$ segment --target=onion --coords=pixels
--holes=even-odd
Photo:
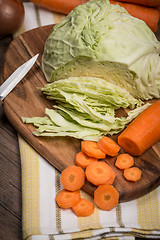
[[[15,33],[21,26],[23,22],[25,13],[23,3],[19,0],[0,0],[0,36],[4,36]]]

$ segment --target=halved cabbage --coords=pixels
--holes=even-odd
[[[110,4],[108,0],[90,0],[90,1],[73,9],[67,17],[61,22],[54,26],[45,44],[42,60],[42,68],[47,80],[50,82],[72,76],[89,76],[102,78],[117,85],[127,89],[134,97],[146,100],[160,97],[160,43],[156,38],[154,34],[147,25],[143,21],[133,17],[123,8],[118,5]]]

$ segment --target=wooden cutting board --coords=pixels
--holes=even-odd
[[[32,132],[35,128],[31,125],[21,123],[21,117],[27,117],[44,116],[45,107],[52,108],[53,102],[45,98],[37,88],[38,87],[42,87],[47,83],[41,69],[41,59],[45,42],[53,26],[54,25],[48,25],[50,26],[41,27],[24,33],[14,40],[11,43],[5,55],[5,56],[1,79],[1,83],[2,83],[22,64],[38,53],[40,54],[36,63],[26,76],[24,78],[4,100],[4,110],[8,119],[20,135],[44,157],[49,162],[61,172],[66,167],[74,164],[75,156],[80,150],[80,145],[81,141],[70,137],[37,137],[33,136]],[[115,158],[105,159],[109,165],[111,165],[117,176],[115,180],[114,185],[120,193],[120,202],[129,201],[145,194],[156,188],[160,183],[160,141],[139,157],[135,157],[135,165],[139,167],[142,171],[142,177],[140,181],[136,183],[128,182],[123,178],[123,171],[119,170],[114,166]],[[87,182],[86,183],[83,189],[92,195],[96,187]],[[117,136],[112,137],[116,140]]]

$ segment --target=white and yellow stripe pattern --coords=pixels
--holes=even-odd
[[[19,143],[21,159],[22,173],[22,224],[23,238],[29,240],[53,240],[84,239],[96,240],[101,239],[126,240],[134,240],[136,236],[155,239],[160,239],[160,187],[148,194],[136,200],[124,203],[118,204],[118,206],[109,212],[100,210],[96,207],[94,214],[88,217],[82,218],[78,218],[73,214],[71,210],[62,210],[56,205],[55,198],[56,194],[62,189],[60,182],[60,173],[44,159],[27,143],[19,136]],[[23,26],[15,35],[15,37],[22,32],[35,28],[42,25],[46,25],[59,22],[64,18],[64,15],[57,14],[38,7],[31,3],[25,3],[25,20]],[[81,194],[84,198],[91,199],[93,198],[81,190]]]

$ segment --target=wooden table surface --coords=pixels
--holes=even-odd
[[[0,105],[0,239],[5,240],[22,240],[22,216],[21,211],[22,207],[21,188],[21,166],[19,150],[18,141],[18,134],[12,126],[6,117],[2,105]],[[8,36],[0,39],[0,71],[1,71],[3,60],[4,54],[9,44],[12,40],[12,36]],[[158,39],[160,40],[160,26],[157,35],[156,33]]]

